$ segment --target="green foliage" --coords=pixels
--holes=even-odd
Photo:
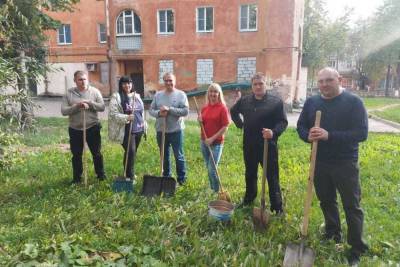
[[[390,108],[380,111],[374,111],[373,113],[378,116],[384,119],[386,119],[395,122],[400,123],[400,106],[395,106],[397,107]]]
[[[364,104],[367,109],[375,109],[384,107],[389,105],[396,104],[400,104],[400,99],[390,98],[379,97],[375,97],[373,98],[363,98],[363,100]]]
[[[11,168],[11,166],[21,163],[21,159],[18,154],[16,147],[19,143],[19,138],[16,134],[10,133],[0,130],[0,174],[4,170]]]
[[[273,216],[266,234],[254,233],[250,209],[235,210],[231,224],[218,223],[207,216],[207,203],[217,197],[209,189],[207,174],[199,147],[199,128],[194,122],[188,122],[185,132],[185,151],[188,164],[188,184],[179,188],[175,197],[147,199],[139,196],[143,174],[159,174],[158,152],[152,122],[147,141],[143,140],[139,148],[136,169],[138,177],[134,195],[114,194],[111,190],[111,175],[122,175],[122,145],[110,143],[103,137],[103,149],[108,180],[102,183],[96,182],[91,162],[89,165],[89,187],[68,186],[71,179],[70,152],[59,149],[66,140],[65,120],[39,120],[40,126],[30,139],[34,140],[47,134],[52,136],[44,143],[37,142],[41,147],[24,154],[25,163],[13,166],[0,177],[0,261],[0,266],[37,266],[41,264],[47,266],[254,266],[276,266],[281,265],[287,242],[299,240],[299,227],[302,217],[302,208],[308,173],[309,146],[299,140],[294,129],[287,130],[280,139],[280,158],[281,182],[287,214],[284,218]],[[398,171],[400,135],[371,134],[368,141],[362,145],[360,150],[361,180],[363,191],[362,205],[365,211],[365,238],[372,248],[368,255],[362,258],[362,266],[384,266],[400,261],[399,246],[400,212],[397,208],[400,204],[400,175]],[[236,203],[242,198],[244,191],[244,169],[241,148],[241,132],[233,126],[228,131],[220,168],[220,173],[224,183]],[[344,248],[329,242],[325,243],[320,242],[323,218],[318,204],[314,197],[308,243],[317,253],[316,266],[345,266]],[[108,136],[104,124],[102,136]],[[62,129],[65,134],[60,136],[60,131],[52,127]],[[344,214],[341,220],[345,228]]]

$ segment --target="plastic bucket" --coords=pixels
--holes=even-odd
[[[232,203],[222,200],[214,200],[216,201],[212,201],[208,204],[209,212],[209,216],[217,220],[222,221],[229,221],[231,218],[234,210],[234,206]]]

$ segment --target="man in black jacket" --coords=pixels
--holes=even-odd
[[[262,165],[263,153],[263,143],[264,139],[268,139],[269,147],[267,169],[267,177],[271,207],[271,211],[280,214],[283,212],[281,191],[279,181],[278,148],[277,146],[278,138],[284,131],[288,124],[286,115],[283,103],[281,99],[266,92],[266,81],[265,76],[261,73],[257,73],[251,78],[252,88],[252,94],[240,98],[230,110],[232,119],[237,127],[243,129],[243,151],[245,166],[245,170],[246,192],[242,202],[238,207],[251,205],[257,195],[257,178],[258,164]]]
[[[365,108],[360,98],[346,91],[340,87],[340,77],[337,71],[331,68],[324,68],[318,74],[318,84],[321,94],[309,98],[305,103],[297,124],[297,130],[300,138],[306,142],[319,141],[314,181],[316,193],[325,218],[325,231],[324,238],[333,239],[339,243],[341,239],[341,226],[337,200],[336,189],[339,193],[342,201],[347,223],[347,239],[351,247],[348,259],[350,265],[357,265],[361,254],[369,248],[362,239],[363,223],[363,212],[360,206],[361,192],[359,179],[358,148],[359,143],[367,139],[368,131],[368,120]],[[313,127],[317,109],[322,112],[320,127]]]

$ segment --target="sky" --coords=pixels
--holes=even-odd
[[[357,19],[364,18],[364,19],[370,15],[372,15],[376,9],[378,7],[383,4],[383,0],[326,0],[326,9],[330,18],[335,19],[339,17],[343,13],[346,8],[350,7],[354,7],[354,14],[351,21],[356,21]]]

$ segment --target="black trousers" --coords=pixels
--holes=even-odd
[[[101,125],[99,124],[86,129],[86,141],[93,158],[94,168],[98,178],[105,176],[104,170],[103,157],[101,153],[101,134],[100,136]],[[73,177],[74,181],[80,181],[82,175],[83,169],[82,165],[83,143],[83,131],[70,128],[69,127],[70,146],[72,157]]]
[[[136,133],[129,133],[131,134],[131,138],[130,143],[128,148],[129,129],[126,129],[125,132],[124,139],[122,145],[124,149],[123,167],[125,171],[125,164],[127,155],[128,157],[126,175],[126,176],[130,178],[134,178],[134,164],[136,156],[136,153],[140,143],[143,133],[144,132]]]
[[[263,163],[263,144],[247,144],[245,143],[243,147],[243,151],[245,166],[245,172],[246,190],[245,195],[243,201],[248,203],[252,202],[256,198],[258,189],[257,188],[257,183],[258,169],[259,163],[262,167]],[[271,207],[271,211],[278,211],[282,210],[282,199],[280,186],[279,181],[279,175],[278,152],[277,145],[273,142],[269,142],[268,158],[267,163],[267,179],[269,191],[269,196]]]
[[[340,194],[346,218],[347,226],[347,241],[352,246],[352,250],[357,253],[362,253],[369,247],[362,241],[363,223],[364,215],[360,206],[361,190],[359,179],[359,170],[358,163],[353,160],[342,160],[344,161],[326,162],[317,161],[316,166],[314,182],[315,186],[316,194],[320,202],[320,206],[323,212],[325,220],[325,230],[328,235],[341,234],[341,229],[336,190]]]

